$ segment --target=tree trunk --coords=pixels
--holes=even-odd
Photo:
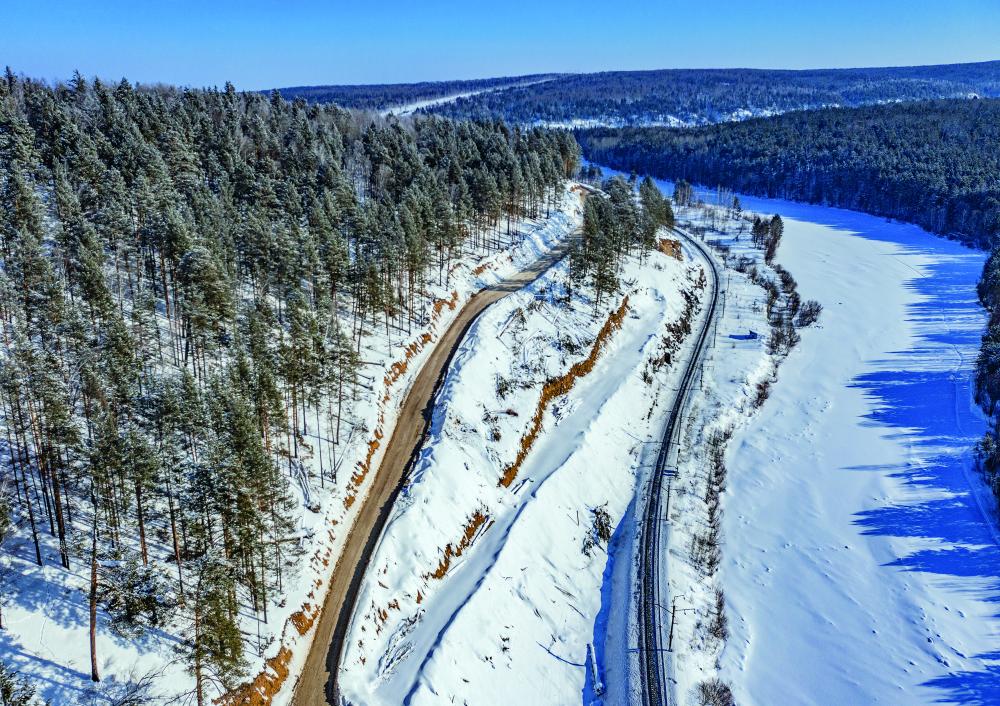
[[[144,521],[144,511],[143,506],[141,485],[138,479],[135,480],[135,493],[137,505],[137,515],[139,535],[142,560],[144,565],[148,565],[148,555],[145,530]]]
[[[201,656],[200,635],[200,611],[198,603],[198,596],[195,597],[194,616],[194,670],[196,682],[196,694],[197,706],[204,706],[204,700]]]
[[[17,462],[15,459],[14,447],[10,431],[10,417],[7,417],[8,421],[6,428],[6,435],[9,453],[9,461],[14,474],[15,484],[20,493],[23,489],[24,503],[27,508],[30,526],[35,550],[36,562],[39,567],[43,565],[37,531],[27,478],[29,472],[28,468],[22,466],[20,470],[20,485],[17,484],[18,473]]]
[[[322,441],[321,437],[323,432],[321,424],[320,407],[321,409],[321,401],[317,401],[316,406],[316,436],[317,440],[316,453],[320,462],[320,474],[321,488],[325,488],[324,481],[325,471],[324,466],[324,462],[322,450]]]
[[[89,632],[91,667],[91,679],[94,683],[100,681],[98,670],[96,648],[97,591],[98,591],[97,537],[98,505],[95,490],[91,488],[93,511],[91,561],[89,603]]]
[[[55,468],[50,467],[49,472],[53,490],[53,496],[57,526],[59,538],[60,553],[63,566],[67,569],[70,568],[68,547],[66,536],[66,530],[58,474]]]
[[[179,594],[182,604],[184,600],[184,589],[181,552],[178,537],[176,517],[176,512],[174,504],[172,487],[168,480],[168,506],[172,537],[173,548],[177,565]]]

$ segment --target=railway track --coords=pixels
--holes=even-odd
[[[640,583],[639,640],[643,704],[647,706],[672,705],[674,700],[670,678],[667,647],[663,645],[663,629],[661,618],[669,619],[661,585],[661,573],[658,562],[662,530],[666,520],[662,506],[664,473],[672,449],[676,446],[679,427],[678,421],[685,406],[696,371],[701,361],[715,316],[719,297],[719,275],[717,266],[705,247],[694,237],[678,228],[674,230],[699,251],[708,264],[711,271],[712,296],[692,354],[689,359],[673,406],[665,424],[658,454],[651,478],[649,498],[643,522],[640,555]]]

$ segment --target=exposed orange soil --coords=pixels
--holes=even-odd
[[[658,250],[664,254],[673,257],[678,260],[683,260],[681,244],[679,240],[669,239],[659,239],[658,244]]]
[[[444,577],[450,567],[452,558],[461,556],[465,550],[469,548],[479,530],[488,521],[488,516],[477,510],[466,524],[461,540],[454,546],[451,542],[446,546],[441,560],[435,571],[425,574],[424,578],[431,578],[440,579]]]
[[[563,256],[571,238],[565,244],[545,255],[511,278],[477,293],[466,303],[447,329],[439,335],[428,358],[417,372],[402,402],[394,425],[386,423],[386,411],[392,397],[384,393],[380,400],[381,408],[365,460],[358,463],[351,480],[345,504],[360,503],[357,512],[349,516],[348,533],[332,572],[321,611],[311,631],[311,646],[293,695],[293,704],[308,706],[339,702],[336,680],[339,661],[350,618],[354,614],[359,582],[391,509],[395,495],[405,481],[406,469],[422,443],[428,418],[425,413],[432,401],[451,355],[461,342],[465,331],[486,307],[534,280]],[[408,347],[402,361],[391,367],[384,380],[386,387],[394,384],[403,376],[414,356],[435,339],[426,333]],[[433,304],[433,320],[437,320],[444,308],[455,309],[459,301],[459,293],[453,292],[451,298],[438,300]],[[371,486],[363,495],[360,489],[365,481]],[[388,609],[397,609],[398,604],[389,603]],[[327,550],[326,557],[331,558],[332,548]]]
[[[517,456],[514,462],[506,468],[498,483],[499,486],[508,487],[512,484],[541,430],[544,414],[552,400],[569,392],[579,378],[584,377],[592,371],[600,355],[614,331],[619,329],[628,310],[628,297],[626,296],[617,310],[611,313],[599,332],[587,358],[574,364],[567,373],[544,382],[541,395],[529,428],[522,438]]]

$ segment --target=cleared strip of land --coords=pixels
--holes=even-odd
[[[514,276],[473,296],[467,303],[435,346],[407,394],[381,464],[356,519],[332,577],[312,645],[295,692],[294,703],[300,706],[312,706],[337,703],[337,670],[345,636],[353,613],[356,596],[370,558],[426,431],[437,390],[453,355],[474,320],[490,305],[535,280],[562,257],[578,233],[573,232],[563,243]]]

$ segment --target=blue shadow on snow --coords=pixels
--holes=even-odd
[[[989,524],[996,521],[995,506],[985,497],[986,517],[974,497],[980,480],[973,467],[973,447],[986,429],[986,421],[972,401],[974,365],[985,317],[976,299],[975,288],[984,255],[939,238],[928,242],[928,235],[916,227],[877,228],[878,219],[824,208],[834,226],[858,232],[858,236],[902,246],[910,253],[934,255],[933,264],[926,265],[928,276],[914,278],[906,285],[922,299],[908,307],[907,317],[915,332],[916,344],[909,350],[895,352],[879,363],[880,370],[855,378],[853,385],[863,390],[873,407],[865,422],[882,427],[912,449],[911,460],[898,466],[854,469],[884,471],[919,490],[929,499],[857,513],[856,523],[866,535],[933,540],[936,547],[898,556],[887,566],[949,578],[995,612],[1000,601],[1000,552]],[[924,685],[939,692],[938,702],[970,704],[1000,704],[1000,651],[964,656],[981,662],[982,669],[946,671],[939,675],[928,675]]]

